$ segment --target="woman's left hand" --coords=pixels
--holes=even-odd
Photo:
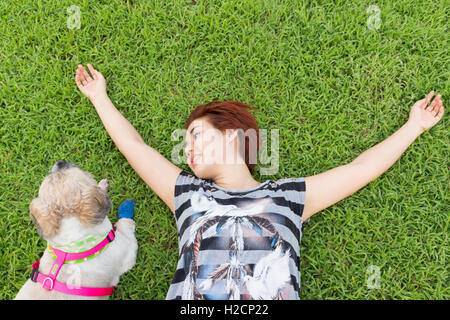
[[[428,105],[434,94],[434,91],[431,91],[425,99],[419,100],[415,103],[411,109],[408,122],[418,127],[423,132],[434,126],[442,117],[444,113],[444,109],[440,94],[438,94],[432,102]]]

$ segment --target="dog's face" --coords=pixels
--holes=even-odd
[[[91,174],[83,170],[74,164],[63,160],[59,160],[54,164],[50,173],[45,178],[40,187],[38,198],[32,200],[29,207],[31,219],[35,225],[40,236],[46,240],[50,239],[58,234],[61,220],[68,217],[77,217],[82,224],[88,227],[102,222],[111,208],[111,202],[107,193],[109,189],[109,185],[106,179],[101,180],[98,185]]]

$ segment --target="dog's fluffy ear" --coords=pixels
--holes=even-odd
[[[87,225],[94,225],[102,222],[111,209],[112,205],[108,194],[97,186],[91,186],[83,191],[81,202],[80,210],[77,212],[80,222]]]
[[[35,225],[38,233],[41,237],[45,239],[49,239],[57,234],[62,216],[63,212],[61,208],[50,206],[42,202],[40,198],[36,198],[30,203],[29,207],[30,215],[31,219]]]

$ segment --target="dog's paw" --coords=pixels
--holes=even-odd
[[[118,210],[118,219],[125,218],[133,219],[134,217],[134,208],[136,201],[135,199],[128,199],[124,201],[123,201],[120,206]]]
[[[102,179],[98,184],[98,185],[103,191],[108,192],[110,188],[110,187],[109,183],[107,179]]]

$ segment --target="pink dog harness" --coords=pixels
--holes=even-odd
[[[50,270],[50,274],[46,275],[39,272],[40,259],[32,265],[31,281],[42,283],[44,289],[48,291],[54,290],[60,292],[73,295],[86,296],[106,296],[112,294],[114,287],[100,288],[71,286],[55,280],[63,264],[67,261],[84,259],[97,253],[101,250],[108,244],[114,240],[115,236],[115,228],[113,228],[106,237],[106,238],[93,248],[84,252],[76,253],[69,253],[55,248],[51,248],[52,252],[56,255],[56,259],[53,264]]]

